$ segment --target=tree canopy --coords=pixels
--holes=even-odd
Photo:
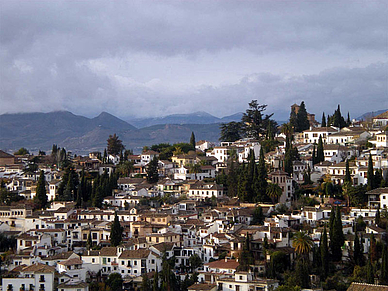
[[[116,133],[112,136],[113,135],[109,135],[109,137],[107,140],[107,153],[113,155],[119,155],[125,148],[118,136],[117,137]]]

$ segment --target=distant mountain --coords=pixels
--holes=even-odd
[[[357,118],[355,119],[358,120],[367,120],[368,118],[372,118],[387,111],[388,109],[386,109],[382,110],[375,111],[364,113],[364,114]]]
[[[8,151],[12,151],[25,147],[31,151],[35,151],[39,150],[50,151],[53,144],[63,147],[76,153],[83,154],[96,150],[101,151],[106,147],[106,141],[109,135],[116,133],[123,142],[127,149],[133,149],[138,153],[144,145],[148,146],[159,143],[166,143],[189,142],[191,132],[195,132],[196,140],[206,139],[212,141],[217,141],[219,137],[219,124],[215,123],[207,124],[171,124],[155,125],[138,129],[132,125],[108,113],[104,112],[94,118],[88,118],[76,115],[67,111],[56,111],[58,112],[43,113],[4,114],[0,116],[0,149]],[[212,121],[211,115],[202,114],[202,118],[207,118]],[[176,121],[180,118],[178,114]]]
[[[103,136],[106,143],[105,133],[113,134],[117,130],[123,131],[136,130],[135,127],[107,113],[103,113],[95,118],[91,119],[81,116],[79,116],[67,111],[58,111],[47,113],[32,113],[6,114],[0,115],[0,148],[5,149],[16,149],[22,147],[26,147],[30,149],[39,149],[46,150],[51,149],[52,144],[57,144],[62,147],[70,141],[76,139],[82,144],[81,140],[86,136],[92,132],[99,132]],[[91,144],[93,140],[85,141],[87,144]]]
[[[216,117],[208,113],[199,111],[200,112],[196,112],[188,114],[177,114],[169,115],[164,117],[152,118],[144,118],[132,119],[128,121],[138,128],[141,128],[161,124],[203,124],[222,123],[226,123],[232,121],[240,121],[241,119],[242,113],[238,113],[233,115],[221,118]]]
[[[243,115],[244,114],[240,112],[229,116],[222,117],[218,122],[221,123],[228,123],[233,121],[237,122],[241,121],[241,119]]]

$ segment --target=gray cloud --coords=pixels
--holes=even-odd
[[[346,109],[356,114],[388,107],[387,79],[388,5],[386,1],[327,1],[323,2],[301,1],[290,2],[268,1],[130,1],[126,2],[94,1],[1,1],[0,18],[0,92],[1,104],[0,113],[11,112],[66,110],[92,116],[104,110],[123,117],[154,116],[201,110],[220,116],[244,111],[249,100],[257,99],[281,118],[287,117],[290,104],[305,100],[309,110],[320,115],[323,109],[330,114],[338,102]]]

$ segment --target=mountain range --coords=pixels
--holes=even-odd
[[[47,151],[51,150],[53,144],[69,149],[76,153],[83,154],[96,150],[101,151],[106,147],[106,139],[115,132],[123,142],[127,149],[133,149],[135,153],[141,151],[142,146],[163,143],[188,142],[193,131],[197,140],[205,139],[212,141],[217,141],[219,137],[219,129],[220,123],[241,119],[241,113],[223,118],[218,118],[206,113],[201,112],[185,115],[184,114],[167,116],[163,118],[138,119],[136,124],[139,128],[104,111],[95,118],[89,118],[77,115],[67,111],[57,111],[48,113],[29,113],[7,114],[0,115],[0,149],[13,152],[23,146],[31,151],[43,150]]]
[[[90,118],[74,114],[68,111],[56,111],[48,113],[28,113],[6,114],[0,115],[0,149],[11,152],[24,147],[35,153],[39,150],[50,151],[53,143],[79,154],[85,154],[91,151],[101,151],[105,148],[108,137],[116,133],[123,142],[127,149],[133,149],[135,153],[139,153],[142,147],[160,143],[167,143],[188,142],[193,131],[197,141],[201,140],[218,141],[220,132],[219,124],[234,121],[241,121],[241,113],[219,118],[205,112],[197,112],[189,114],[177,114],[154,118],[129,119],[129,123],[104,111],[96,117]],[[370,116],[375,116],[387,110],[381,110],[376,112],[368,112],[357,119],[363,119]]]
[[[240,121],[243,113],[238,113],[220,118],[214,116],[205,112],[199,111],[194,113],[186,114],[174,114],[163,117],[151,118],[145,118],[129,119],[128,122],[138,128],[141,128],[155,125],[166,124],[200,124],[223,123],[227,123],[233,121]]]

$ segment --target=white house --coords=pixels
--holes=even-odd
[[[328,136],[337,132],[338,132],[338,130],[332,127],[317,127],[312,129],[304,131],[303,132],[303,142],[306,143],[315,143],[317,144],[319,140],[320,135],[322,138],[323,143],[328,143]]]

